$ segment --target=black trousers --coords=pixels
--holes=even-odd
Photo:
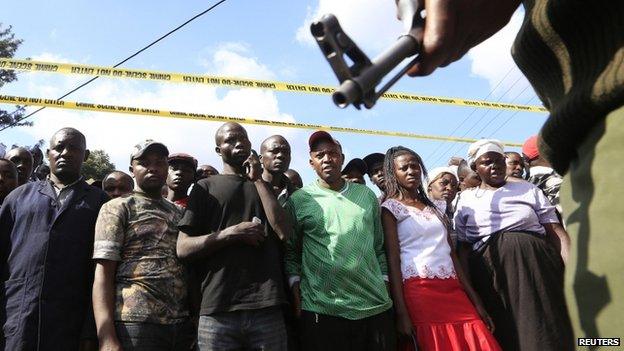
[[[493,320],[495,325],[495,336],[503,350],[508,351],[554,351],[575,350],[574,338],[563,292],[563,281],[564,265],[559,253],[542,235],[519,232],[504,232],[490,238],[486,248],[479,254],[473,254],[470,261],[470,272],[473,285]]]
[[[396,350],[396,333],[393,308],[379,314],[359,320],[353,320],[306,311],[302,311],[301,319],[302,325],[302,350],[310,351],[341,350],[339,351],[358,350],[378,351],[383,350]]]

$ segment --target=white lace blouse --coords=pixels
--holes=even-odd
[[[447,229],[437,216],[432,208],[427,207],[421,211],[415,207],[407,206],[394,199],[388,199],[382,205],[397,219],[397,228],[400,250],[401,267],[403,280],[416,277],[433,279],[437,278],[444,279],[457,277],[455,272],[450,254],[451,250],[447,238]]]

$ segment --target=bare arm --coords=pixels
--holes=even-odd
[[[469,279],[468,258],[470,248],[466,245],[460,245],[460,251],[461,255],[458,256],[455,248],[451,246],[451,256],[456,273],[458,279],[481,317],[486,324],[489,330],[493,333],[495,327],[493,322],[486,310],[480,297],[474,289]]]
[[[397,229],[396,219],[387,209],[382,208],[382,224],[384,233],[387,262],[389,276],[390,290],[394,304],[395,310],[397,317],[397,329],[402,336],[407,337],[413,334],[413,329],[407,308],[404,300],[400,256],[400,250]]]
[[[281,241],[285,241],[290,237],[292,230],[291,220],[289,215],[279,204],[269,184],[260,177],[254,183],[260,198],[269,223]]]
[[[93,305],[93,309],[96,325],[98,338],[100,345],[100,350],[105,351],[122,350],[116,335],[114,322],[115,298],[115,277],[117,265],[117,261],[103,260],[98,260],[96,264],[92,295]]]
[[[270,185],[262,179],[262,169],[256,152],[252,150],[251,154],[245,162],[245,164],[248,168],[247,176],[249,180],[253,181],[260,198],[261,202],[269,223],[281,241],[286,241],[291,234],[292,228],[290,218],[284,209],[279,204],[274,194]]]
[[[192,236],[180,231],[178,237],[176,248],[177,254],[180,259],[187,260],[191,260],[203,257],[208,256],[224,247],[234,244],[245,244],[254,246],[258,246],[265,239],[263,225],[251,222],[242,222],[236,225],[228,227],[220,231],[198,236]]]
[[[569,236],[567,232],[560,223],[545,223],[547,224],[542,224],[546,231],[547,238],[556,248],[560,253],[565,265],[568,262],[570,245],[571,244]]]

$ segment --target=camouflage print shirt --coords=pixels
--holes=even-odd
[[[176,256],[177,224],[182,214],[181,208],[163,198],[152,199],[139,192],[135,192],[129,195],[111,200],[101,208],[96,225],[93,259],[118,261],[115,283],[115,320],[127,322],[144,322],[160,324],[172,324],[180,322],[188,317],[186,274],[185,268]]]

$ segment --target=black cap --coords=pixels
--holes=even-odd
[[[367,169],[367,173],[371,170],[375,164],[384,162],[385,155],[381,153],[371,153],[363,158],[363,160],[366,165]]]
[[[361,159],[359,158],[355,158],[351,160],[347,163],[347,164],[343,169],[341,173],[346,174],[349,170],[353,169],[357,169],[360,173],[365,174],[367,173],[367,166],[365,162]]]

